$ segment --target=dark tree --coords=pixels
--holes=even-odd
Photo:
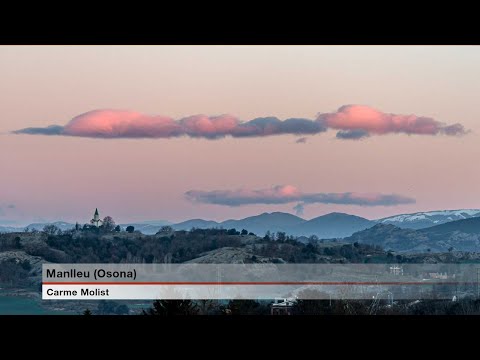
[[[134,226],[129,225],[128,227],[127,225],[126,231],[129,233],[133,233],[135,229]]]
[[[91,311],[87,308],[83,313],[83,315],[88,316],[92,315]]]
[[[147,310],[143,310],[144,315],[164,316],[187,315],[197,315],[199,312],[198,306],[190,300],[154,300],[153,307]]]
[[[165,234],[169,234],[173,232],[174,231],[172,227],[170,226],[162,226],[157,233],[157,234],[161,233]]]
[[[246,229],[242,229],[241,234],[242,235],[248,235],[248,231]]]
[[[121,232],[121,228],[120,225],[117,225],[114,230],[116,231],[114,232]]]
[[[227,235],[238,235],[241,233],[239,232],[234,228],[231,228],[233,229],[229,229],[227,232]]]
[[[15,237],[14,242],[14,246],[16,249],[20,249],[22,247],[21,245],[21,241],[20,237],[16,236],[18,237]]]
[[[57,225],[51,224],[47,224],[49,225],[45,225],[42,231],[46,234],[52,236],[61,234],[61,229],[56,226]]]
[[[114,230],[116,226],[115,222],[111,216],[106,216],[103,220],[102,228],[106,231],[112,231]]]

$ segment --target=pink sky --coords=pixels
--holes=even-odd
[[[42,46],[0,46],[0,165],[0,225],[9,221],[24,223],[37,220],[87,221],[96,206],[103,215],[110,215],[120,222],[157,219],[179,221],[191,218],[216,219],[239,218],[267,211],[291,211],[296,203],[250,204],[231,206],[193,202],[185,197],[186,191],[256,191],[289,184],[303,194],[357,193],[397,194],[417,201],[393,206],[367,206],[315,203],[305,205],[304,218],[311,218],[334,210],[374,218],[400,213],[441,209],[480,208],[477,192],[480,169],[476,164],[480,155],[479,134],[480,109],[476,99],[480,89],[480,47],[218,46]],[[64,125],[77,116],[97,109],[115,109],[179,120],[199,113],[206,116],[187,123],[189,131],[206,133],[231,131],[237,122],[262,117],[317,119],[319,113],[336,114],[339,108],[349,104],[365,105],[363,114],[375,109],[381,113],[353,123],[346,112],[329,119],[329,130],[312,135],[278,134],[274,136],[211,139],[187,137],[115,139],[11,134],[15,129]],[[401,132],[429,134],[436,131],[437,121],[447,126],[459,123],[472,132],[463,136],[433,135],[407,135]],[[369,129],[371,136],[358,141],[335,139],[338,129]],[[235,116],[219,123],[208,119],[224,114]],[[411,114],[436,121],[412,122]],[[305,143],[295,143],[301,137],[308,137]]]

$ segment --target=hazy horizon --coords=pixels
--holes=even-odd
[[[253,213],[246,216],[235,218],[214,219],[210,218],[187,218],[176,221],[172,221],[168,219],[139,219],[136,221],[122,221],[114,218],[116,224],[135,224],[162,222],[170,224],[178,224],[186,221],[199,219],[209,221],[215,221],[219,223],[230,220],[242,220],[242,219],[254,216],[262,215],[263,213]],[[79,220],[67,221],[61,218],[57,219],[43,219],[41,218],[34,221],[21,221],[13,223],[5,222],[7,223],[0,223],[0,226],[8,227],[21,228],[37,223],[47,223],[64,222],[74,224],[77,222],[81,225],[88,224],[93,216],[93,211],[91,216],[85,216]],[[287,213],[301,218],[307,221],[314,219],[321,216],[331,214],[331,212],[312,216],[313,217],[308,217],[296,214],[290,210],[290,212],[286,211],[280,213]],[[423,211],[417,211],[413,213],[419,213],[433,211],[446,211],[469,210],[480,210],[480,209],[442,209]],[[365,219],[374,221],[382,219],[383,217],[373,218],[364,217]],[[392,214],[394,215],[384,216],[389,217],[399,215],[405,215],[405,213]],[[99,211],[101,217],[109,215]],[[280,211],[271,211],[269,212],[263,212],[269,214],[278,212]],[[350,213],[345,213],[349,215],[355,215]]]
[[[219,221],[242,218],[267,212],[303,213],[302,218],[309,219],[332,212],[341,212],[373,219],[399,214],[448,209],[476,209],[480,207],[475,195],[480,170],[476,165],[480,151],[478,141],[480,109],[475,101],[480,89],[480,48],[475,46],[0,46],[0,109],[2,116],[0,123],[0,224],[13,226],[45,221],[88,222],[97,206],[102,216],[110,215],[119,223],[163,219],[175,222],[196,218]]]

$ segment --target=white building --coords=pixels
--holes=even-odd
[[[97,208],[96,208],[93,219],[89,222],[93,225],[97,227],[99,227],[103,221],[100,218],[99,213]]]

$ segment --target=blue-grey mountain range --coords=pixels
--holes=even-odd
[[[165,220],[157,220],[120,224],[124,228],[129,225],[133,225],[137,231],[147,234],[155,234],[163,225],[170,225],[176,230],[189,230],[193,228],[235,228],[239,230],[245,229],[262,237],[267,231],[274,232],[284,232],[290,235],[308,237],[315,234],[319,239],[341,238],[348,237],[355,233],[372,227],[377,224],[390,225],[403,229],[412,229],[417,230],[461,220],[480,217],[480,209],[463,209],[461,210],[446,210],[397,215],[375,220],[371,220],[357,216],[343,213],[331,213],[308,220],[288,213],[279,212],[265,213],[236,220],[232,219],[221,222],[202,219],[192,219],[175,224]],[[73,228],[75,224],[59,221],[52,223],[64,231]],[[10,226],[0,226],[0,232],[6,232],[23,231],[23,229]],[[40,230],[48,223],[36,223],[28,225],[28,228]]]

